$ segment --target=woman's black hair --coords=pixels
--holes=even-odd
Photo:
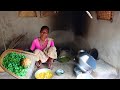
[[[47,29],[49,34],[49,28],[48,26],[42,26],[40,32],[41,32],[45,29]]]

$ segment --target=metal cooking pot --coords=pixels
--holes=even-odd
[[[82,71],[82,72],[86,73],[84,72],[91,71],[96,68],[96,61],[91,55],[87,54],[85,55],[84,55],[80,57],[79,58],[79,64],[78,62],[77,67],[79,67]]]

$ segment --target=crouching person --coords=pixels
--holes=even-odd
[[[47,26],[42,26],[41,30],[40,31],[40,37],[38,37],[34,39],[30,48],[30,50],[34,52],[34,54],[38,56],[39,57],[39,61],[36,61],[35,65],[39,68],[41,68],[41,65],[42,63],[46,63],[47,61],[48,68],[51,69],[53,68],[52,63],[53,65],[53,60],[56,59],[57,59],[57,55],[56,48],[54,44],[54,42],[52,38],[48,38],[49,31],[49,27]]]

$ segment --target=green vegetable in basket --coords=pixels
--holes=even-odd
[[[63,63],[67,62],[72,59],[70,58],[72,57],[66,56],[60,56],[62,57],[58,57],[59,61]]]
[[[61,50],[60,55],[58,57],[58,61],[64,63],[68,62],[68,61],[72,60],[73,57],[71,56],[73,55],[69,54],[71,53],[65,50]]]
[[[10,71],[19,76],[25,76],[27,72],[27,68],[23,67],[21,64],[21,62],[27,57],[25,55],[16,53],[17,52],[10,52],[12,53],[8,53],[3,59],[3,61],[2,65]]]

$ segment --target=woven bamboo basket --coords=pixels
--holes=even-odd
[[[0,66],[0,73],[4,72],[4,71]]]
[[[96,12],[97,14],[97,19],[105,20],[109,20],[112,21],[113,20],[112,16],[113,18],[113,14],[112,11],[98,11]]]
[[[40,11],[40,17],[42,17],[53,16],[57,15],[57,11]]]
[[[32,75],[34,68],[35,65],[35,61],[39,59],[37,56],[32,53],[21,50],[13,49],[8,49],[2,53],[0,57],[0,65],[4,71],[5,71],[11,75],[18,79],[30,79]],[[10,52],[15,52],[19,54],[22,54],[26,56],[26,58],[29,58],[30,59],[32,63],[28,69],[27,72],[26,76],[22,77],[18,76],[5,68],[2,64],[3,63],[3,59],[8,53],[12,53]]]
[[[19,11],[18,15],[21,17],[37,17],[37,15],[36,11]]]

